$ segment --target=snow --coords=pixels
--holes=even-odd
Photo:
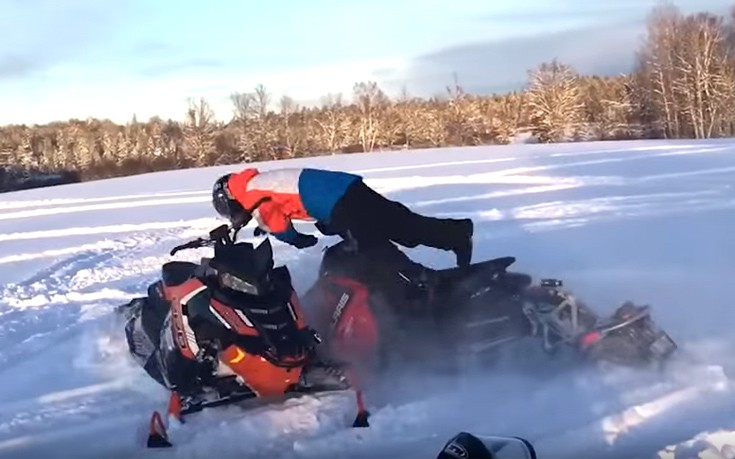
[[[396,376],[396,392],[386,405],[372,406],[371,429],[345,429],[355,413],[350,394],[330,394],[291,400],[244,414],[230,409],[202,413],[170,433],[176,449],[147,450],[143,447],[150,411],[165,408],[166,394],[128,358],[122,330],[110,312],[117,305],[144,293],[173,245],[201,235],[219,222],[209,204],[209,187],[215,178],[232,167],[174,171],[0,194],[0,274],[2,293],[0,312],[0,457],[132,457],[434,458],[449,437],[462,430],[491,435],[521,435],[534,442],[541,458],[606,457],[735,457],[735,338],[731,332],[735,316],[730,292],[735,265],[735,189],[735,141],[645,141],[460,148],[323,157],[262,164],[262,168],[309,165],[364,173],[370,185],[420,212],[433,215],[470,216],[476,221],[475,260],[507,255],[519,258],[514,268],[541,277],[559,277],[598,311],[608,314],[627,299],[653,305],[655,318],[681,345],[681,353],[666,372],[582,368],[552,372],[544,365],[539,376],[484,370],[455,379]],[[300,251],[273,240],[277,262],[289,264],[299,293],[312,283],[323,246],[337,239],[322,237],[319,246]],[[453,255],[424,247],[407,251],[415,259],[432,266],[453,265]],[[208,252],[204,249],[177,254],[176,258],[194,260]],[[299,229],[313,233],[313,226],[304,223]]]

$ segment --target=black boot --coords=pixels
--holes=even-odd
[[[453,251],[456,255],[457,265],[460,267],[466,267],[470,265],[473,251],[473,239],[474,225],[471,219],[465,219],[460,221],[466,226],[465,234],[459,245],[454,248]]]

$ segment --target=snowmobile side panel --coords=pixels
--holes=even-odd
[[[379,350],[379,334],[383,332],[378,325],[372,309],[371,295],[364,284],[346,277],[331,275],[321,278],[301,297],[309,312],[309,321],[323,338],[325,353],[332,359],[353,364],[357,362],[362,364],[373,359]]]
[[[285,368],[274,365],[262,357],[249,354],[237,346],[231,345],[221,353],[221,360],[237,374],[241,376],[240,382],[245,385],[259,397],[265,397],[283,395],[292,386],[298,383],[302,370],[301,365],[294,368]]]
[[[169,313],[169,305],[164,296],[163,285],[161,281],[157,281],[149,286],[147,293],[148,293],[145,303],[141,311],[141,324],[146,334],[154,346],[158,347],[160,339],[161,329],[165,320]]]
[[[180,351],[185,357],[193,360],[199,350],[199,346],[197,342],[196,337],[189,323],[189,319],[183,310],[189,301],[193,299],[198,295],[206,294],[207,286],[197,279],[190,279],[182,284],[175,286],[165,287],[164,292],[171,306],[171,323],[173,335],[176,343]]]
[[[327,335],[331,355],[338,359],[353,362],[367,358],[378,350],[379,338],[379,329],[376,319],[370,306],[370,296],[367,288],[364,284],[346,277],[327,276],[320,279],[317,288],[310,293],[314,295],[320,294],[317,320],[323,333]]]
[[[163,385],[170,390],[175,390],[184,395],[194,394],[199,390],[198,381],[203,369],[202,364],[193,358],[187,356],[182,352],[176,338],[176,334],[171,323],[172,317],[168,316],[162,329],[160,344],[155,357],[157,365],[152,366],[155,370],[159,371],[164,383]]]

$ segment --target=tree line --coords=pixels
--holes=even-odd
[[[0,127],[0,159],[5,165],[0,181],[21,174],[70,174],[82,180],[128,175],[151,171],[350,152],[509,143],[522,132],[544,142],[626,139],[727,137],[735,134],[735,7],[728,16],[702,12],[686,15],[670,4],[660,4],[649,13],[646,36],[635,56],[635,67],[628,73],[610,77],[580,74],[573,67],[555,59],[528,71],[528,83],[523,90],[489,96],[471,95],[456,83],[447,87],[446,95],[427,98],[412,97],[407,91],[392,99],[374,82],[357,82],[349,99],[340,94],[324,96],[320,107],[301,107],[286,95],[276,102],[262,84],[251,92],[231,94],[234,116],[229,122],[218,121],[206,99],[191,101],[183,121],[165,120],[155,117],[143,123],[135,119],[123,125],[100,119],[72,120],[41,125],[13,125]],[[0,183],[0,190],[14,187],[10,183]]]

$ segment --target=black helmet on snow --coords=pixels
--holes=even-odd
[[[232,195],[227,185],[232,174],[226,174],[218,179],[214,184],[212,192],[212,204],[218,214],[223,217],[228,219],[233,224],[245,224],[253,217]]]

